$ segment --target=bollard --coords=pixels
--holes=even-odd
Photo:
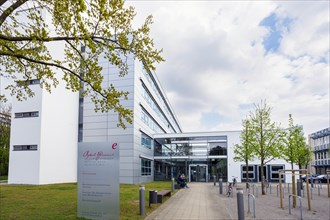
[[[222,178],[219,178],[219,193],[222,194],[223,193],[222,182]]]
[[[290,183],[288,183],[288,194],[290,194]]]
[[[301,198],[301,182],[298,178],[296,185],[297,185],[297,196],[300,196]]]
[[[145,188],[142,184],[139,189],[139,194],[140,210],[140,215],[144,215],[145,213],[145,196],[144,194]]]
[[[310,192],[311,200],[313,200],[313,187],[310,187]]]
[[[237,206],[238,218],[239,220],[243,220],[245,219],[244,210],[244,203],[243,192],[243,188],[237,188]]]
[[[320,197],[320,182],[318,185],[318,194]]]
[[[289,211],[290,216],[291,214],[291,204],[290,200],[291,196],[293,197],[297,197],[299,199],[300,203],[300,214],[301,218],[299,219],[303,220],[302,205],[301,197],[300,197],[296,195],[290,194],[288,199]]]
[[[172,192],[176,191],[175,190],[175,187],[174,178],[172,178]]]
[[[258,187],[256,187],[256,197],[258,197]]]
[[[269,186],[270,190],[270,194],[272,194],[272,187],[271,182]]]
[[[214,186],[216,186],[216,176],[214,174],[213,178],[214,176]]]
[[[255,199],[254,195],[253,195],[250,193],[248,193],[248,213],[250,213],[250,196],[252,196],[253,200],[253,218],[256,218],[256,212],[255,203]]]

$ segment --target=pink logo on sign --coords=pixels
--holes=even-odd
[[[113,143],[112,145],[112,149],[116,149],[117,147],[117,143]]]

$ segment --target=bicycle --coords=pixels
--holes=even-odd
[[[232,181],[233,179],[233,186],[236,186],[237,182],[236,177],[235,176],[231,176],[233,177]]]
[[[229,196],[231,195],[233,190],[233,186],[231,182],[230,181],[227,189],[227,197],[231,197]]]

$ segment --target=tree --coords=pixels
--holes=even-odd
[[[246,119],[242,121],[242,123],[243,129],[241,135],[240,134],[241,145],[237,144],[234,146],[234,160],[236,161],[240,161],[245,162],[246,166],[246,177],[247,183],[249,178],[248,171],[248,167],[249,161],[253,159],[255,155],[255,152],[253,147],[251,143],[253,138],[252,131],[251,122],[247,119]],[[248,183],[246,186],[248,187]]]
[[[255,111],[250,113],[250,120],[252,129],[251,133],[254,138],[250,142],[257,156],[260,160],[261,174],[262,194],[265,195],[265,187],[264,180],[265,182],[264,172],[263,168],[267,163],[276,158],[280,157],[280,150],[283,143],[283,132],[281,128],[276,123],[271,121],[271,108],[266,103],[262,101],[261,103],[255,106]]]
[[[291,113],[289,116],[289,127],[287,132],[286,135],[285,145],[283,147],[282,153],[285,160],[291,164],[291,169],[293,169],[293,164],[298,164],[300,170],[303,166],[307,166],[309,163],[311,159],[312,153],[312,151],[308,145],[306,144],[304,135],[302,127],[298,125],[294,125]]]
[[[10,106],[6,107],[4,107],[0,106],[0,176],[7,175],[8,173],[9,159],[10,139],[10,122],[11,108]]]
[[[300,157],[303,157],[304,155],[301,155],[303,153],[304,154],[306,149],[305,138],[304,138],[302,127],[298,125],[294,125],[292,115],[289,114],[289,126],[285,136],[285,144],[283,145],[282,156],[284,160],[287,161],[291,166],[291,168],[293,170],[294,167],[294,164],[298,164],[299,160]],[[292,171],[292,183],[294,183],[295,182],[295,176],[294,175],[295,174],[294,171]],[[293,198],[293,207],[295,207],[296,206],[296,199],[295,198]],[[295,184],[293,184],[292,191],[293,194],[295,194]]]
[[[124,8],[124,0],[0,0],[0,76],[12,79],[16,82],[6,88],[19,100],[25,99],[34,95],[28,84],[30,79],[40,79],[40,86],[50,92],[59,82],[59,71],[62,75],[67,88],[75,92],[84,88],[82,96],[90,96],[95,105],[95,110],[106,111],[112,110],[119,113],[120,126],[124,127],[123,118],[128,122],[132,121],[132,111],[124,108],[120,103],[120,99],[127,99],[128,92],[118,90],[110,83],[107,88],[102,88],[103,77],[101,73],[102,69],[98,61],[99,57],[104,57],[113,65],[119,67],[119,76],[125,76],[128,70],[127,57],[132,54],[145,65],[147,70],[155,70],[155,63],[164,61],[160,54],[162,50],[154,49],[153,40],[149,37],[150,27],[152,23],[152,16],[148,16],[140,28],[134,29],[132,24],[135,14],[134,7]],[[60,44],[65,46],[62,52],[63,58],[56,58],[55,54],[60,52],[48,49],[55,44]],[[5,100],[4,94],[0,94],[0,101]],[[81,50],[81,45],[85,47],[85,51]],[[45,18],[51,17],[50,21]]]

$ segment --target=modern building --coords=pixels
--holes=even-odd
[[[330,170],[330,127],[313,133],[308,136],[309,142],[309,144],[313,150],[314,154],[313,163],[312,161],[312,166],[314,166],[316,175],[317,174],[326,174],[326,170]]]
[[[261,181],[260,160],[252,161],[247,169],[244,163],[234,161],[234,145],[240,143],[240,131],[199,132],[193,133],[183,133],[177,118],[155,74],[147,70],[142,63],[130,55],[127,60],[128,64],[128,74],[124,77],[118,77],[118,68],[111,65],[107,60],[100,58],[99,62],[103,68],[102,72],[105,81],[102,86],[114,85],[116,89],[129,92],[128,99],[121,102],[124,107],[132,110],[134,116],[132,124],[128,124],[126,129],[117,126],[119,121],[118,113],[112,112],[105,113],[95,112],[93,104],[89,97],[79,98],[77,93],[72,93],[62,88],[58,88],[50,94],[39,87],[37,80],[32,80],[30,86],[37,96],[24,102],[13,102],[13,109],[9,177],[9,183],[20,184],[41,184],[65,182],[75,182],[77,177],[77,148],[78,142],[100,142],[117,143],[120,150],[120,183],[134,184],[158,180],[169,180],[181,173],[186,174],[191,182],[206,182],[222,176],[225,181],[234,177],[239,181],[247,181],[245,170],[248,169],[248,178],[252,181]],[[271,181],[278,181],[278,170],[292,168],[285,161],[277,159],[270,162],[264,168],[265,178]],[[289,183],[292,178],[285,178]]]
[[[60,85],[50,93],[40,87],[39,80],[31,80],[27,82],[31,89],[36,95],[32,98],[22,101],[13,100],[12,107],[11,133],[8,184],[47,184],[52,183],[75,182],[77,178],[77,155],[78,121],[78,112],[77,108],[79,100],[79,94],[66,90],[64,85]]]

